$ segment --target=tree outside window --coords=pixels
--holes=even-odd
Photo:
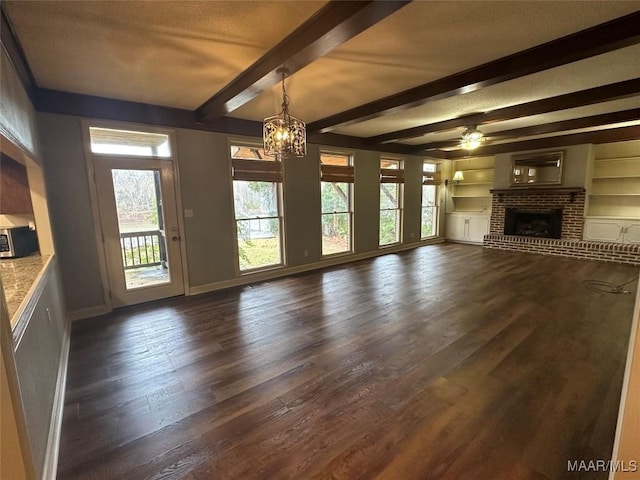
[[[422,189],[421,212],[421,239],[424,239],[438,235],[437,226],[438,226],[437,185],[427,184],[423,181]],[[423,165],[423,172],[427,173],[436,171],[437,167],[434,163],[424,162]]]
[[[234,172],[233,191],[234,195],[234,206],[237,234],[238,260],[240,271],[247,271],[281,265],[283,264],[282,245],[281,182],[276,179],[280,177],[280,163],[264,156],[262,148],[250,147],[232,146],[231,149]],[[255,163],[246,161],[255,159]]]
[[[402,185],[404,173],[401,168],[401,160],[383,159],[380,162],[381,173],[380,194],[379,246],[386,246],[401,242],[402,238],[401,234],[402,216]]]
[[[353,181],[353,170],[351,166],[352,161],[350,155],[334,153],[320,153],[322,178],[321,184],[322,224],[322,255],[329,255],[352,252],[352,227],[353,213],[352,209]]]

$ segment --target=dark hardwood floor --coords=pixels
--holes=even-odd
[[[73,326],[58,479],[346,479],[435,479],[504,480],[607,479],[606,472],[567,472],[568,460],[610,459],[635,295],[601,293],[586,288],[583,280],[596,279],[620,284],[638,276],[637,267],[488,250],[473,246],[442,244],[246,287],[125,309],[104,317],[78,322]]]

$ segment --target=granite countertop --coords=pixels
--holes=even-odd
[[[27,296],[29,291],[45,268],[52,256],[31,255],[31,256],[19,258],[6,258],[0,259],[0,275],[2,279],[9,317],[11,318],[12,327],[16,319],[16,313]]]

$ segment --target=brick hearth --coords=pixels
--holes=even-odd
[[[492,192],[492,207],[490,223],[490,233],[484,237],[483,247],[489,248],[559,256],[580,258],[627,264],[640,265],[640,245],[586,241],[582,240],[584,223],[585,193],[582,189],[548,189],[528,189]],[[504,235],[505,209],[510,207],[535,212],[543,212],[559,208],[563,208],[562,229],[561,239],[557,239]]]

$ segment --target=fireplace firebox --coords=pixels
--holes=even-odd
[[[524,210],[516,208],[506,208],[505,212],[504,235],[510,235],[525,236],[543,238],[553,238],[560,239],[562,231],[562,208],[543,211],[538,211]]]

